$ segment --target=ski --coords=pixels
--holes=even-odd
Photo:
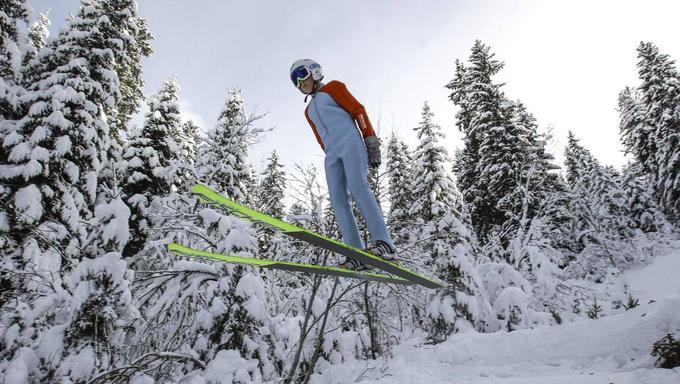
[[[219,206],[234,215],[251,221],[265,225],[287,235],[344,256],[351,258],[380,269],[385,272],[431,289],[442,288],[442,284],[391,262],[382,259],[365,251],[321,235],[267,215],[235,202],[223,196],[203,184],[197,184],[192,187],[191,192],[206,204]]]
[[[321,266],[317,265],[293,262],[276,261],[215,253],[197,250],[175,243],[169,243],[167,249],[179,255],[202,259],[208,259],[217,261],[250,266],[257,267],[309,273],[326,276],[337,276],[362,280],[405,285],[411,285],[415,283],[401,278],[388,276],[364,271],[360,272],[340,268],[331,266]]]

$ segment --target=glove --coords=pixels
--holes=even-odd
[[[381,160],[380,141],[377,136],[369,136],[364,139],[365,144],[367,149],[368,157],[368,163],[371,168],[376,168],[381,164]]]

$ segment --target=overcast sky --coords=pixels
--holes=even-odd
[[[139,14],[147,19],[154,37],[154,55],[144,61],[145,94],[153,94],[170,75],[176,76],[181,86],[181,102],[184,115],[206,129],[213,126],[231,87],[241,87],[248,111],[267,115],[258,125],[275,128],[249,155],[256,168],[276,149],[286,165],[313,163],[322,166],[323,155],[304,117],[303,96],[292,86],[287,73],[292,62],[299,58],[313,58],[322,64],[327,80],[337,79],[344,82],[364,106],[383,140],[393,131],[414,147],[417,139],[412,129],[419,124],[422,105],[427,99],[447,138],[445,142],[450,154],[463,143],[455,126],[454,109],[444,85],[453,77],[455,59],[467,60],[475,38],[488,45],[505,66],[496,80],[505,83],[505,94],[524,103],[543,128],[552,126],[556,137],[553,153],[561,159],[567,131],[572,130],[602,163],[619,166],[625,163],[618,137],[617,94],[627,85],[638,85],[636,49],[640,41],[652,41],[675,60],[680,59],[680,1],[515,1],[507,0],[485,1],[295,1],[140,0]],[[52,34],[65,25],[64,18],[79,7],[79,0],[29,0],[38,13],[51,8]]]

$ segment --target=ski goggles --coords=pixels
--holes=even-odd
[[[305,80],[311,76],[311,72],[303,65],[296,68],[291,72],[291,79],[294,85],[298,88],[300,87],[300,82],[304,80]]]

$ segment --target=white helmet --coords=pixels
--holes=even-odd
[[[290,76],[291,80],[296,87],[299,88],[300,81],[307,79],[310,75],[314,81],[320,81],[324,77],[323,73],[322,68],[316,61],[309,59],[301,59],[294,62],[290,70]]]

